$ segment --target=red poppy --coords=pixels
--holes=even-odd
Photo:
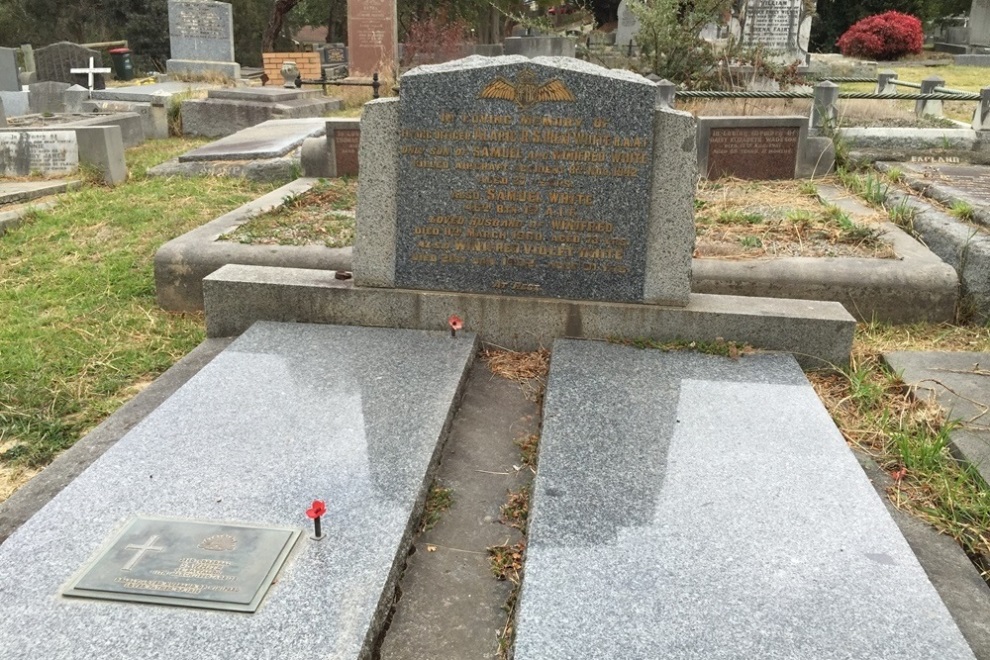
[[[306,511],[306,514],[309,518],[314,519],[321,517],[326,513],[326,505],[324,501],[318,500],[314,500],[311,508]]]
[[[448,319],[448,324],[452,331],[456,332],[458,330],[462,329],[463,325],[463,322],[461,318],[455,314],[452,314]]]

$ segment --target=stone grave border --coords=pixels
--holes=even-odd
[[[893,246],[897,259],[787,257],[769,260],[733,261],[710,259],[692,259],[692,293],[840,302],[858,321],[878,320],[892,323],[939,322],[954,319],[959,285],[955,270],[893,223],[884,224],[882,238]],[[322,270],[352,271],[352,248],[326,248],[318,246],[259,246],[216,241],[217,237],[246,222],[251,217],[283,204],[286,197],[310,189],[318,178],[301,178],[165,244],[155,255],[155,278],[159,305],[170,311],[198,311],[204,309],[202,279],[226,264],[236,264]],[[325,145],[326,138],[313,138]]]
[[[227,264],[267,266],[288,266],[326,271],[337,270],[350,270],[352,248],[330,248],[319,246],[252,245],[216,240],[221,236],[235,229],[253,217],[284,205],[286,200],[310,190],[320,180],[316,178],[300,178],[164,244],[154,255],[154,272],[158,305],[169,311],[198,311],[203,309],[203,278]]]
[[[887,206],[891,208],[902,206],[913,213],[912,224],[913,232],[927,245],[929,249],[957,271],[961,284],[962,303],[981,323],[990,320],[990,232],[965,223],[938,209],[924,199],[892,190],[888,193]],[[887,162],[876,162],[877,169],[886,173],[897,164]]]
[[[0,205],[16,205],[12,207],[0,207],[0,236],[22,224],[24,216],[32,211],[41,210],[48,210],[57,206],[59,200],[38,199],[77,189],[83,185],[80,180],[69,179],[44,181],[44,185],[32,190],[4,191],[0,181]]]
[[[707,176],[711,129],[725,128],[800,128],[793,178],[804,178],[826,174],[834,165],[834,156],[830,156],[827,152],[831,147],[831,139],[809,135],[809,121],[807,117],[799,116],[698,116],[697,121],[698,132],[697,146],[699,172],[702,177]]]
[[[694,259],[692,265],[692,292],[753,297],[837,301],[860,322],[879,321],[889,323],[948,322],[955,318],[959,284],[955,270],[925,246],[892,223],[882,224],[881,240],[892,245],[896,259],[879,259],[844,257],[788,257],[742,261],[711,259]]]

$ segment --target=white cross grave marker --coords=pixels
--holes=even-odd
[[[101,73],[109,73],[113,70],[110,68],[95,68],[94,57],[89,57],[89,68],[74,68],[70,69],[70,73],[77,74],[88,74],[88,87],[91,92],[94,87],[94,74]]]

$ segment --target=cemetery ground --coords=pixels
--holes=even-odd
[[[0,347],[0,480],[0,499],[4,499],[26,478],[45,465],[200,342],[203,336],[201,315],[166,314],[157,307],[151,270],[153,253],[161,243],[270,190],[273,186],[232,179],[147,178],[143,172],[152,164],[193,147],[198,142],[174,139],[151,142],[128,152],[131,181],[114,189],[91,184],[62,198],[57,208],[33,213],[26,222],[0,239],[0,283]]]
[[[222,178],[146,178],[145,169],[202,143],[188,140],[153,142],[127,153],[132,180],[112,190],[90,182],[81,190],[64,195],[58,208],[36,213],[0,242],[0,443],[0,501],[203,340],[201,314],[164,314],[155,303],[151,259],[159,245],[271,190],[275,186]],[[884,364],[880,354],[892,350],[990,351],[990,326],[937,324],[890,326],[875,323],[859,325],[850,368],[807,374],[851,446],[877,464],[890,500],[955,539],[982,571],[990,568],[990,505],[980,476],[950,455],[945,412],[918,399]],[[504,650],[511,645],[514,587],[522,578],[528,489],[525,481],[533,472],[547,353],[513,353],[490,349],[471,377],[497,390],[508,417],[521,420],[498,442],[505,473],[522,480],[511,489],[470,490],[470,469],[446,453],[408,565],[434,563],[450,568],[463,548],[461,520],[499,509],[505,527],[493,526],[501,537],[486,542],[492,562],[492,574],[502,581],[498,606],[507,605],[498,642]],[[696,203],[700,247],[716,235],[718,257],[739,259],[786,255],[889,257],[868,220],[850,218],[816,199],[817,186],[842,184],[876,207],[876,221],[886,217],[880,190],[897,183],[875,174],[846,174],[825,180],[774,182],[728,180],[701,184]],[[342,180],[321,183],[312,195],[326,224],[314,224],[302,198],[286,201],[299,208],[246,222],[231,239],[257,242],[347,244],[354,229],[338,213],[353,208],[356,182]],[[660,350],[691,349],[733,356],[747,348],[718,343],[650,346]],[[429,597],[428,586],[403,584],[406,611]],[[417,620],[398,610],[389,631],[416,626]],[[488,438],[487,419],[474,419],[465,434]]]

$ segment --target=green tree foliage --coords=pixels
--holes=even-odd
[[[838,50],[836,43],[839,37],[849,29],[853,24],[866,17],[892,10],[915,16],[925,22],[953,15],[967,14],[972,0],[860,0],[856,3],[845,0],[817,0],[817,17],[813,24],[810,42],[810,49],[815,52],[834,52]]]
[[[699,37],[703,26],[717,20],[731,9],[731,0],[694,0],[690,3],[679,0],[629,0],[629,7],[639,19],[641,27],[636,40],[651,71],[664,79],[694,87],[707,87],[705,81],[719,60],[710,43]]]

